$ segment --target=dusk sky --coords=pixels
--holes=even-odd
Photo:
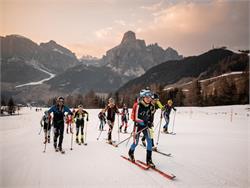
[[[37,43],[54,40],[59,44],[70,49],[79,57],[87,54],[98,57],[105,55],[105,52],[120,43],[123,35],[126,31],[131,30],[135,32],[138,39],[144,39],[147,45],[153,43],[157,43],[165,49],[170,46],[175,49],[184,56],[197,55],[211,49],[214,44],[215,47],[226,46],[233,50],[244,49],[249,49],[249,0],[241,0],[171,0],[0,0],[1,23],[0,30],[0,35],[4,36],[12,34],[16,34],[24,36],[32,40]]]

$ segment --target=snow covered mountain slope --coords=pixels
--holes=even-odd
[[[0,172],[1,176],[0,181],[0,187],[115,187],[185,187],[205,187],[209,188],[214,187],[238,187],[242,188],[249,187],[249,160],[248,156],[249,148],[249,131],[250,105],[234,106],[211,107],[203,108],[193,107],[177,108],[174,130],[177,134],[175,135],[160,134],[158,149],[164,152],[171,153],[173,157],[167,157],[153,152],[153,160],[157,167],[163,171],[169,172],[175,174],[176,178],[174,181],[168,180],[151,170],[145,171],[121,158],[120,155],[127,155],[132,140],[131,139],[127,147],[125,143],[116,148],[106,144],[107,131],[103,132],[99,141],[97,141],[99,121],[97,115],[100,110],[87,110],[90,114],[90,120],[87,125],[87,146],[79,146],[74,143],[72,152],[70,148],[71,135],[65,133],[63,146],[66,152],[65,156],[54,151],[51,143],[48,145],[46,153],[42,152],[44,148],[43,143],[43,133],[38,135],[40,128],[39,122],[43,113],[25,108],[20,111],[20,115],[0,117],[0,161],[1,165]],[[135,157],[140,160],[145,161],[145,151],[142,147],[138,146],[135,152]],[[113,139],[118,141],[117,127],[118,119],[116,119],[115,127],[113,131]],[[170,119],[170,131],[173,127],[174,112],[172,113]],[[159,110],[155,118],[155,129],[159,123]],[[130,135],[128,134],[120,134],[120,141]],[[131,131],[133,123],[129,121],[129,131]],[[155,141],[157,141],[158,128],[155,131]]]

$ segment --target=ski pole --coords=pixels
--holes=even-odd
[[[160,120],[155,127],[154,130],[155,132],[158,127],[160,123]]]
[[[159,144],[160,132],[162,121],[162,113],[161,111],[160,122],[158,133],[157,142],[156,144],[158,145]]]
[[[73,125],[72,123],[70,127],[71,129],[71,146],[70,150],[73,150]]]
[[[85,127],[85,138],[84,145],[87,145],[87,141],[86,143],[87,139],[87,127],[88,123],[87,122],[89,121],[87,121]]]
[[[106,121],[104,124],[104,126],[102,121],[101,119],[101,125],[103,125],[101,128],[102,128],[97,138],[98,141],[104,129],[105,124],[106,126]]]
[[[145,130],[149,128],[146,126],[146,127],[139,131],[134,135],[132,134],[127,138],[121,141],[117,144],[114,146],[118,147],[118,145],[119,145],[131,138],[133,136],[135,136]]]
[[[126,144],[126,148],[129,142],[131,137],[132,137],[133,133],[132,131],[130,135],[130,136]]]
[[[40,135],[43,127],[41,126],[40,130],[38,134],[39,135]]]
[[[172,133],[174,133],[174,128],[175,122],[176,110],[174,114],[173,124]]]
[[[134,122],[134,126],[133,130],[130,135],[131,136],[128,140],[126,144],[126,148],[129,142],[131,137],[132,137],[133,133],[135,130],[135,126],[136,126]]]
[[[43,153],[44,152],[45,154],[46,150],[46,146],[48,141],[48,130],[49,124],[47,124],[45,135],[45,141],[44,145],[45,144]]]
[[[120,127],[119,122],[119,118],[120,118],[118,113],[118,142],[120,142],[120,132],[119,125]]]

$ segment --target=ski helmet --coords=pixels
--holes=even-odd
[[[151,93],[151,91],[147,89],[143,89],[141,90],[139,95],[141,96],[139,97],[145,97],[145,95],[149,95],[147,94]]]
[[[148,97],[152,98],[153,96],[152,92],[150,90],[146,90],[140,93],[141,98],[142,97]]]

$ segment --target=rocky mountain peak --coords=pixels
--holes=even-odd
[[[121,44],[133,42],[136,42],[136,36],[134,32],[132,31],[127,31],[124,35],[122,39]]]

